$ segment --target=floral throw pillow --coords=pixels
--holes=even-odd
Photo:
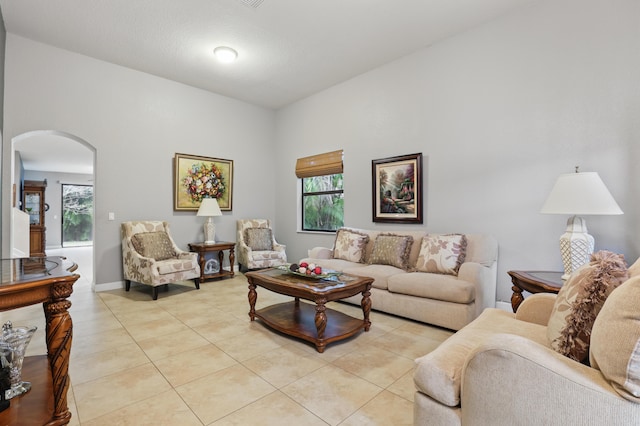
[[[416,270],[423,272],[457,275],[460,265],[464,262],[466,255],[467,240],[465,235],[461,234],[449,234],[447,235],[427,235],[423,237],[420,251],[418,259],[416,263]]]
[[[130,238],[134,249],[144,257],[151,258],[160,261],[176,257],[176,253],[174,249],[173,245],[166,232],[160,231],[153,232],[137,233]]]
[[[245,232],[246,232],[246,243],[252,250],[257,251],[269,251],[273,250],[272,231],[270,228],[247,228]]]
[[[369,259],[369,264],[379,264],[388,265],[407,270],[409,269],[408,261],[409,255],[413,241],[413,237],[409,236],[404,236],[392,234],[380,234],[375,238],[373,249]]]
[[[588,357],[591,332],[595,320],[609,294],[617,287],[629,278],[625,256],[607,251],[599,251],[591,256],[590,263],[573,272],[561,288],[555,301],[547,327],[547,337],[552,348],[559,353],[580,362],[584,361]]]
[[[366,234],[341,228],[337,231],[336,236],[333,253],[333,258],[337,259],[341,259],[353,262],[360,263],[364,262],[365,247],[369,241],[369,236]]]

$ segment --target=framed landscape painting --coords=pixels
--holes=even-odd
[[[176,153],[174,161],[174,210],[189,211],[197,211],[203,198],[216,198],[221,211],[232,211],[233,161],[223,159]]]
[[[423,224],[422,205],[422,153],[417,154],[405,155],[376,160],[372,160],[372,169],[373,191],[372,195],[373,203],[373,222],[410,223]]]

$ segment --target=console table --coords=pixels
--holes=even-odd
[[[72,322],[68,310],[72,303],[67,300],[73,290],[73,285],[80,276],[72,273],[78,268],[76,264],[67,260],[63,257],[33,257],[16,259],[1,259],[0,266],[2,281],[0,288],[0,311],[5,311],[30,305],[42,303],[46,321],[46,333],[47,355],[25,357],[22,373],[23,379],[32,383],[32,389],[25,394],[11,399],[9,408],[0,413],[0,425],[40,425],[55,426],[68,424],[71,418],[67,403],[67,394],[69,386],[68,366],[72,339]]]
[[[530,293],[539,293],[543,292],[550,293],[558,293],[563,284],[562,276],[564,272],[546,271],[508,271],[508,274],[511,276],[513,285],[512,289],[513,293],[511,300],[512,308],[514,314],[524,299],[522,292],[527,291]]]
[[[201,270],[200,281],[203,282],[206,280],[210,279],[226,277],[234,277],[235,247],[235,242],[218,242],[211,244],[207,244],[200,242],[196,243],[190,243],[189,246],[190,251],[198,253],[200,269]],[[205,256],[207,252],[214,252],[218,250],[219,271],[214,273],[205,273]],[[222,267],[225,249],[229,251],[229,271],[223,269]]]

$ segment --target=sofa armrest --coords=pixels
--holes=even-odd
[[[466,360],[462,374],[461,393],[462,425],[511,425],[515,424],[558,425],[594,425],[598,424],[637,425],[640,420],[640,406],[619,396],[599,371],[565,357],[548,348],[523,337],[509,334],[495,334],[475,349]]]
[[[464,262],[460,267],[458,273],[458,278],[475,284],[476,290],[476,318],[485,308],[494,308],[496,300],[497,272],[497,265],[495,261],[492,266],[485,266],[479,263],[473,262]]]
[[[314,247],[308,251],[308,257],[314,259],[331,259],[333,254],[333,250],[325,247]]]
[[[556,296],[555,294],[547,293],[538,293],[529,296],[521,303],[516,312],[516,319],[546,326],[547,325],[555,302]]]
[[[195,262],[198,263],[198,254],[194,252],[179,251],[177,254],[178,259],[190,259]]]

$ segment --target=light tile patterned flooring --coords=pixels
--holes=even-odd
[[[90,287],[91,268],[85,262],[87,249],[73,248],[63,252],[79,264],[82,277],[74,287],[70,312],[75,326],[70,366],[71,387],[68,397],[73,425],[241,425],[258,423],[264,425],[407,425],[413,423],[414,359],[431,351],[450,335],[450,331],[377,312],[371,314],[372,328],[345,341],[330,344],[321,355],[309,343],[275,333],[258,321],[252,322],[248,319],[247,282],[242,273],[231,279],[202,283],[199,291],[190,283],[170,285],[167,292],[160,290],[158,301],[152,301],[150,287],[133,284],[130,293],[123,290],[93,293]],[[28,354],[45,354],[44,317],[41,306],[33,306],[0,314],[0,321],[12,320],[14,324],[36,324],[39,328],[28,349]],[[257,308],[291,299],[259,288]],[[343,303],[330,303],[331,308],[361,317],[361,308]],[[58,255],[59,251],[49,251],[48,255]]]

